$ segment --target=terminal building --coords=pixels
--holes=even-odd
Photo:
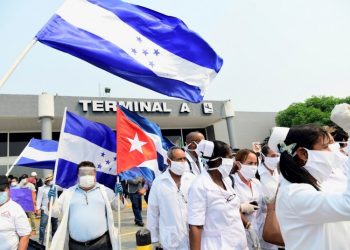
[[[183,146],[186,134],[192,131],[200,131],[210,140],[221,140],[230,144],[235,148],[252,148],[252,142],[262,141],[270,134],[271,128],[275,126],[275,112],[243,112],[234,110],[233,101],[207,101],[197,104],[187,102],[182,100],[168,99],[137,99],[102,97],[92,97],[54,96],[44,93],[40,95],[16,95],[0,94],[0,174],[4,174],[13,163],[25,147],[31,138],[59,140],[62,119],[65,108],[90,120],[102,123],[115,130],[116,120],[116,104],[122,105],[130,110],[134,111],[156,123],[161,127],[163,135],[176,144]],[[13,175],[32,172],[31,168],[14,168]],[[52,100],[48,107],[45,99]],[[52,115],[46,116],[47,109]]]

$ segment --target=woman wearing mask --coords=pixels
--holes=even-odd
[[[279,182],[280,176],[278,171],[278,167],[280,156],[277,152],[273,151],[268,145],[264,145],[261,150],[262,158],[261,164],[259,164],[258,168],[258,172],[260,177],[260,181],[262,185],[263,191],[264,199],[268,200],[272,200],[274,199]]]
[[[331,233],[334,227],[330,227],[331,222],[350,221],[350,189],[349,180],[346,188],[343,193],[335,194],[330,194],[321,191],[322,183],[330,177],[333,168],[340,167],[342,161],[339,156],[329,148],[330,140],[329,134],[319,126],[313,125],[304,125],[302,126],[296,126],[291,128],[284,142],[280,144],[281,157],[280,158],[280,171],[284,178],[281,182],[277,195],[276,204],[276,212],[285,244],[286,249],[315,249],[320,250],[333,249],[348,249],[348,243],[340,248],[335,248],[334,244],[340,239],[349,237],[346,232]]]
[[[214,141],[214,147],[212,155],[207,163],[208,171],[203,171],[194,181],[191,186],[189,191],[188,208],[188,222],[190,226],[190,247],[192,250],[207,249],[213,250],[220,249],[224,250],[229,249],[244,250],[248,249],[243,225],[241,221],[239,209],[240,205],[240,201],[232,187],[231,181],[228,177],[234,166],[234,161],[232,157],[232,152],[230,148],[226,143],[219,141]]]
[[[233,175],[234,181],[234,188],[240,199],[241,205],[242,219],[246,229],[246,233],[249,249],[277,249],[277,247],[262,240],[262,232],[265,219],[266,204],[264,203],[261,183],[255,177],[258,167],[258,157],[252,150],[246,149],[239,150],[236,155],[236,164],[240,170]]]
[[[31,229],[26,215],[24,211],[20,205],[10,199],[10,194],[8,180],[6,176],[2,175],[0,177],[0,249],[13,250],[27,250],[28,246]]]

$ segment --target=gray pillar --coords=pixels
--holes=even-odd
[[[52,121],[54,117],[54,96],[47,93],[43,93],[39,96],[38,103],[38,114],[41,124],[41,139],[46,139],[51,140],[52,138]],[[43,174],[44,176],[48,174],[52,173],[52,170],[43,170]]]
[[[235,117],[234,111],[233,104],[231,100],[229,100],[225,102],[224,107],[227,127],[228,131],[229,141],[232,148],[235,148],[236,146],[234,131],[234,115]]]

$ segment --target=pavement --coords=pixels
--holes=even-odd
[[[121,211],[121,234],[122,250],[129,250],[133,249],[134,250],[136,247],[136,236],[135,236],[137,231],[143,228],[143,227],[138,226],[134,225],[134,217],[131,206],[131,203],[128,199],[128,203],[123,210],[122,208]],[[147,204],[143,201],[143,205],[142,216],[146,225],[146,216]],[[32,239],[37,241],[38,239],[38,234],[39,232],[38,228],[40,219],[36,219],[37,230],[37,234],[30,237],[32,238]],[[118,224],[118,216],[117,212],[114,212],[114,216],[115,226],[119,225]]]

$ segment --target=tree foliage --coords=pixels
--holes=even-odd
[[[345,103],[350,103],[350,97],[340,98],[329,96],[313,96],[300,103],[295,103],[291,104],[288,108],[279,112],[276,117],[276,122],[277,126],[286,127],[290,127],[296,125],[300,125],[304,124],[315,123],[321,125],[332,125],[330,118],[330,114],[332,110],[336,104]]]

